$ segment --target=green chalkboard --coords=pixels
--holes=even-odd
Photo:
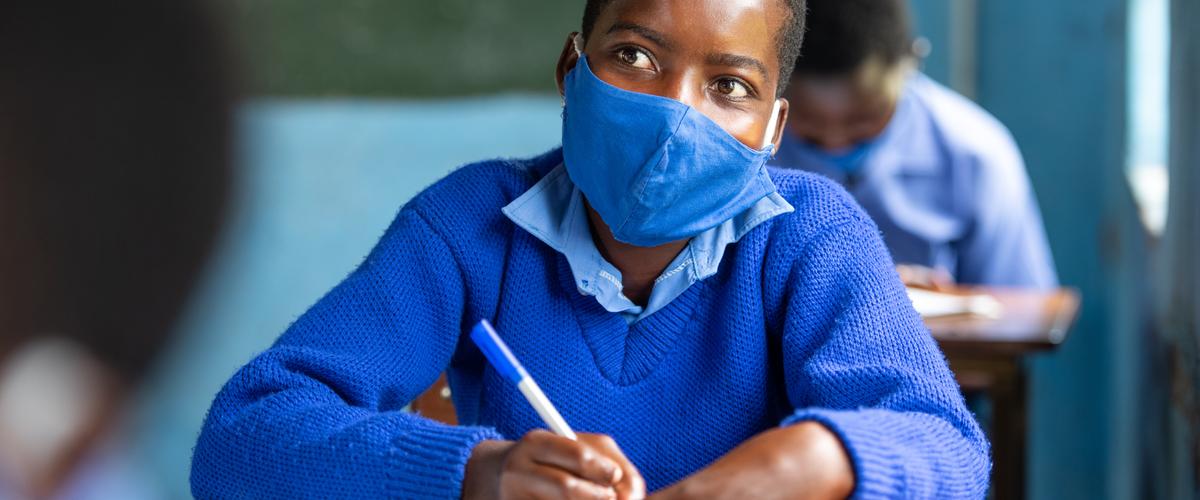
[[[585,0],[233,0],[228,3],[235,24],[250,92],[260,96],[303,97],[351,96],[356,97],[415,97],[469,95],[505,91],[554,92],[553,66],[569,31],[578,30]]]

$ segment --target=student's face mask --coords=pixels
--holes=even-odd
[[[581,50],[582,40],[577,37],[575,43],[580,56],[575,68],[566,75],[564,83],[563,144],[564,163],[569,176],[610,229],[617,240],[638,246],[654,246],[695,236],[737,215],[776,190],[764,167],[773,150],[771,142],[781,102],[777,100],[765,133],[763,149],[754,149],[743,144],[699,111],[674,99],[626,91],[602,81],[592,73]]]
[[[822,162],[830,164],[837,170],[847,175],[856,175],[861,171],[876,148],[877,140],[870,140],[850,147],[835,151],[829,151],[800,140],[799,147],[812,157]]]

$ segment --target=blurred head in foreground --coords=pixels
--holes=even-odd
[[[0,146],[0,296],[0,472],[28,494],[50,494],[112,420],[124,393],[138,383],[166,341],[217,237],[231,185],[231,109],[233,97],[222,38],[205,3],[197,1],[128,0],[120,3],[9,1],[0,10]]]

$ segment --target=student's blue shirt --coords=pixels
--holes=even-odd
[[[192,461],[192,491],[197,498],[460,498],[467,462],[476,444],[487,439],[517,439],[544,424],[517,387],[493,370],[469,338],[470,328],[487,318],[575,431],[610,434],[655,490],[683,479],[762,431],[803,421],[820,422],[839,437],[853,463],[856,497],[983,498],[990,465],[988,443],[965,404],[945,359],[909,301],[874,226],[842,189],[815,174],[769,169],[780,194],[795,209],[760,223],[727,248],[714,275],[694,283],[657,311],[631,324],[579,291],[565,256],[511,221],[501,211],[563,162],[560,150],[532,160],[483,162],[458,170],[408,202],[362,264],[288,328],[275,344],[239,370],[218,394],[206,418]],[[461,426],[447,426],[404,411],[406,405],[446,372]]]
[[[502,209],[503,213],[516,224],[555,250],[564,255],[571,269],[575,284],[581,293],[594,297],[607,311],[619,314],[631,323],[650,315],[662,308],[692,285],[715,274],[728,245],[737,241],[750,230],[774,216],[793,211],[793,207],[777,193],[772,193],[732,219],[693,237],[683,251],[672,261],[655,281],[646,307],[638,306],[623,294],[622,276],[619,270],[604,259],[596,247],[590,229],[582,194],[570,179],[564,166],[559,165],[522,195]]]
[[[1006,127],[975,104],[919,73],[909,79],[892,118],[857,174],[851,176],[797,144],[799,139],[787,135],[773,164],[822,174],[844,185],[879,227],[886,245],[897,263],[944,268],[961,283],[1048,288],[1058,283],[1039,210],[1019,151]]]

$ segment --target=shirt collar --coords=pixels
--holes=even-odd
[[[527,191],[502,209],[503,213],[518,226],[565,256],[579,292],[595,297],[606,310],[624,315],[630,323],[651,314],[666,305],[693,284],[716,273],[728,245],[739,240],[751,230],[771,218],[795,210],[779,193],[772,193],[735,217],[694,237],[685,248],[656,280],[646,307],[638,306],[624,295],[620,271],[602,257],[593,242],[581,193],[567,175],[565,167],[560,164]]]

